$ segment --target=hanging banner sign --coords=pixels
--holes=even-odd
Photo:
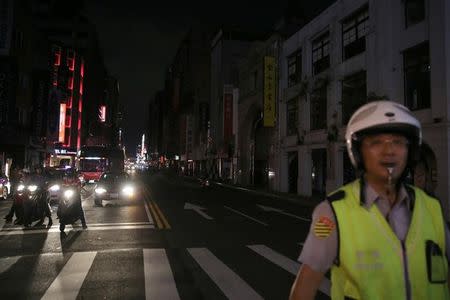
[[[265,56],[264,59],[264,100],[263,105],[264,109],[263,118],[263,123],[264,127],[274,127],[276,118],[276,105],[275,101],[276,97],[276,84],[275,61],[275,57]]]

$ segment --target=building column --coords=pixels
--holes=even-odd
[[[298,154],[299,169],[298,176],[298,194],[304,196],[312,196],[312,179],[311,175],[312,165],[311,150],[308,146],[303,145],[299,147]]]

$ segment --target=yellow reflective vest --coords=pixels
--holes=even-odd
[[[336,218],[338,234],[338,251],[337,260],[331,271],[332,288],[330,293],[333,299],[449,299],[448,282],[448,265],[445,253],[445,227],[439,202],[416,187],[406,187],[410,192],[413,208],[411,222],[405,242],[399,240],[375,204],[368,208],[361,201],[361,183],[359,179],[343,187],[328,197]]]

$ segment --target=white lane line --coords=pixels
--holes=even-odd
[[[92,265],[97,252],[83,252],[81,253],[74,253],[61,271],[47,290],[41,300],[54,299],[62,299],[66,300],[71,299],[76,299],[80,289],[87,274]]]
[[[143,249],[144,266],[145,284],[145,291],[146,299],[174,299],[172,300],[180,299],[166,253],[164,249]]]
[[[1,258],[0,261],[0,274],[5,272],[6,271],[16,263],[21,257],[22,256],[13,256],[15,257],[11,257]]]
[[[78,226],[73,227],[70,225],[66,225],[66,229],[65,231],[67,234],[70,230],[75,231],[94,231],[115,230],[119,230],[142,229],[153,229],[156,227],[152,224],[150,225],[134,225],[112,226],[90,227],[86,229],[82,229],[82,227],[76,227]],[[53,226],[49,229],[28,229],[26,230],[20,229],[8,231],[0,231],[0,236],[21,235],[39,234],[48,233],[55,233],[60,232],[59,226]]]
[[[295,276],[297,274],[301,264],[289,258],[284,256],[270,248],[264,245],[248,245],[247,247],[251,249],[268,260],[287,271]],[[330,279],[324,278],[321,283],[319,290],[329,296],[330,296],[330,292],[331,284]]]
[[[256,222],[265,226],[267,226],[269,225],[265,223],[256,219],[245,214],[234,209],[227,206],[224,206],[225,208],[230,210],[247,218]]]
[[[255,291],[241,278],[215,256],[207,248],[190,248],[187,250],[200,266],[223,292],[228,299],[264,299]]]
[[[151,225],[154,223],[146,222],[125,222],[123,223],[90,223],[86,224],[90,227],[105,226],[120,226],[137,225]]]

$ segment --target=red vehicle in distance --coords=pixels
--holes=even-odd
[[[82,146],[78,153],[76,160],[76,169],[79,175],[79,178],[82,184],[90,183],[94,183],[98,181],[100,177],[104,172],[115,171],[124,171],[124,153],[122,149],[116,147],[100,146]]]

